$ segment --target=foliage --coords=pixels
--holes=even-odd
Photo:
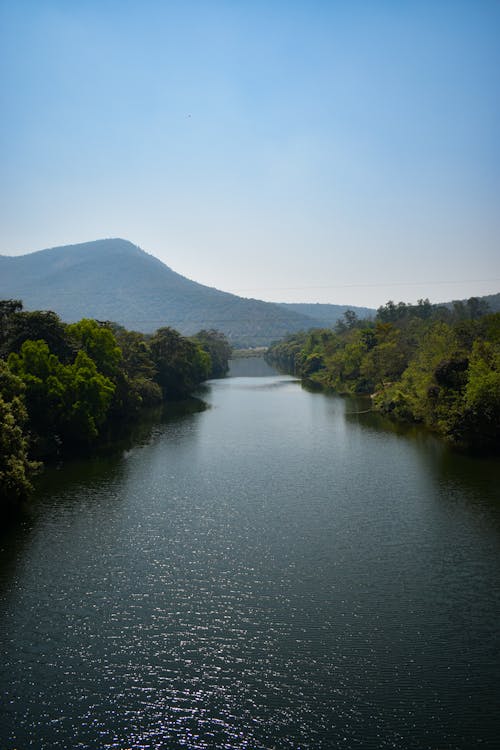
[[[115,377],[119,369],[122,358],[122,353],[114,335],[110,328],[105,324],[101,324],[91,319],[83,319],[78,322],[67,326],[67,334],[74,343],[78,350],[83,350],[93,361],[100,372],[110,377]]]
[[[191,341],[170,328],[162,328],[152,337],[111,324],[87,319],[68,325],[64,324],[55,313],[42,311],[24,312],[19,300],[0,301],[0,492],[15,501],[23,498],[30,490],[29,476],[35,466],[28,460],[28,450],[40,457],[85,451],[112,427],[137,416],[143,407],[157,405],[165,399],[184,397],[210,375],[223,375],[227,371],[230,348],[224,336],[216,331],[202,331]],[[23,430],[25,426],[29,428],[31,441]]]
[[[75,355],[75,348],[67,335],[66,327],[55,313],[51,311],[33,311],[29,312],[22,310],[22,303],[8,300],[0,303],[8,309],[9,302],[20,305],[16,309],[11,306],[9,311],[0,316],[3,322],[0,344],[0,356],[5,358],[11,352],[19,352],[24,342],[28,340],[38,340],[43,339],[49,345],[51,352],[55,354],[64,362],[70,361]]]
[[[184,397],[200,383],[208,377],[211,367],[210,355],[198,345],[182,336],[176,331],[168,327],[159,329],[151,339],[150,346],[152,359],[157,371],[156,379],[161,388],[165,398],[177,398]]]
[[[267,359],[287,371],[342,393],[371,393],[374,408],[397,419],[424,423],[456,444],[484,450],[498,451],[500,447],[500,313],[488,314],[480,300],[472,298],[466,303],[447,309],[431,305],[428,300],[420,300],[416,306],[390,302],[378,310],[376,321],[360,320],[350,314],[334,329],[321,329],[288,338],[268,349]]]
[[[471,355],[469,365],[468,379],[465,389],[465,405],[464,422],[462,426],[462,435],[466,440],[472,435],[477,437],[482,445],[499,445],[500,441],[500,344],[488,341],[475,341]]]
[[[9,369],[24,382],[26,390],[26,401],[32,428],[41,440],[68,443],[87,442],[97,436],[99,428],[105,421],[115,388],[111,380],[99,372],[95,363],[84,351],[80,349],[73,364],[64,365],[50,350],[46,342],[42,340],[24,342],[19,353],[10,353],[8,360]]]
[[[283,341],[274,343],[268,350],[265,358],[281,370],[296,375],[300,375],[301,371],[301,362],[302,352],[308,337],[308,333],[300,332],[299,333],[290,335],[284,338]]]
[[[153,362],[149,343],[144,334],[134,331],[130,331],[113,323],[112,329],[121,352],[120,376],[115,397],[114,411],[122,415],[137,412],[143,407],[158,406],[162,401],[162,390],[155,380],[157,372]]]
[[[0,360],[0,512],[4,514],[14,508],[21,502],[27,498],[32,488],[30,478],[36,470],[38,465],[28,459],[28,438],[24,430],[27,419],[27,414],[24,402],[24,387],[21,379],[12,374],[4,361]]]
[[[217,378],[224,377],[227,373],[229,369],[229,360],[231,356],[232,349],[226,336],[218,331],[212,329],[208,330],[201,330],[190,339],[210,356],[211,366],[209,373],[209,378]]]

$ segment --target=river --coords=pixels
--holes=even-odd
[[[361,414],[355,401],[306,391],[292,378],[278,374],[257,360],[236,361],[231,378],[210,382],[191,406],[145,428],[132,447],[45,473],[27,520],[2,533],[0,579],[1,698],[0,739],[1,750],[68,750],[212,748],[259,750],[342,748],[413,748],[420,750],[469,750],[480,747],[497,748],[500,734],[500,462],[459,456],[424,431],[390,429],[372,414]]]

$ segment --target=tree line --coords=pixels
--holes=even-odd
[[[372,401],[372,408],[397,420],[422,423],[443,436],[455,445],[480,451],[498,453],[500,449],[500,313],[491,314],[483,300],[471,298],[466,302],[458,302],[449,307],[432,305],[428,300],[421,300],[415,305],[390,302],[378,309],[374,320],[358,319],[354,312],[348,310],[333,329],[319,329],[291,336],[269,348],[267,355],[269,361],[288,372],[342,394],[370,394]]]
[[[32,488],[31,479],[43,460],[74,454],[85,454],[115,426],[138,417],[144,408],[158,406],[165,401],[184,398],[207,378],[225,376],[232,348],[223,334],[213,330],[203,330],[188,339],[169,327],[159,328],[153,335],[146,335],[109,322],[86,319],[67,325],[52,311],[25,311],[19,300],[0,300],[0,498],[2,511],[14,508],[29,495]]]

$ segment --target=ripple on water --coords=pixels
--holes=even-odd
[[[58,481],[40,497],[40,510],[30,529],[20,530],[2,577],[1,748],[66,749],[185,748],[312,749],[331,748],[448,748],[495,747],[499,726],[495,691],[499,664],[496,640],[500,610],[499,515],[485,489],[479,493],[472,479],[450,481],[449,458],[443,471],[438,454],[404,437],[344,422],[342,401],[304,392],[290,382],[264,380],[258,389],[237,379],[212,386],[211,409],[161,426],[146,443],[122,458]]]

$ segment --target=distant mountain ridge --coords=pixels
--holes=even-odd
[[[243,298],[192,281],[174,271],[158,259],[126,240],[115,238],[47,249],[20,256],[0,256],[0,297],[21,299],[26,309],[52,309],[65,321],[70,322],[86,317],[113,321],[135,330],[151,332],[162,326],[171,326],[187,336],[203,328],[215,328],[226,334],[232,343],[238,346],[265,346],[291,332],[326,325],[324,318],[314,319],[298,306],[273,303]],[[342,315],[345,306],[338,306],[337,315],[331,310],[331,324]]]
[[[317,303],[279,303],[282,308],[301,314],[306,315],[316,321],[316,325],[321,325],[325,327],[333,327],[338,320],[342,317],[347,310],[353,310],[359,319],[374,317],[376,310],[372,308],[355,306]]]
[[[361,317],[374,317],[377,310],[365,307],[312,303],[273,303],[244,298],[192,281],[174,271],[161,261],[127,240],[114,238],[46,249],[19,256],[0,256],[0,299],[22,299],[25,309],[52,309],[67,323],[87,317],[116,322],[128,328],[148,333],[162,326],[171,326],[186,336],[203,329],[214,328],[224,332],[234,346],[266,346],[289,333],[321,327],[332,327],[348,308]],[[490,306],[491,312],[500,311],[500,293],[482,297]]]

